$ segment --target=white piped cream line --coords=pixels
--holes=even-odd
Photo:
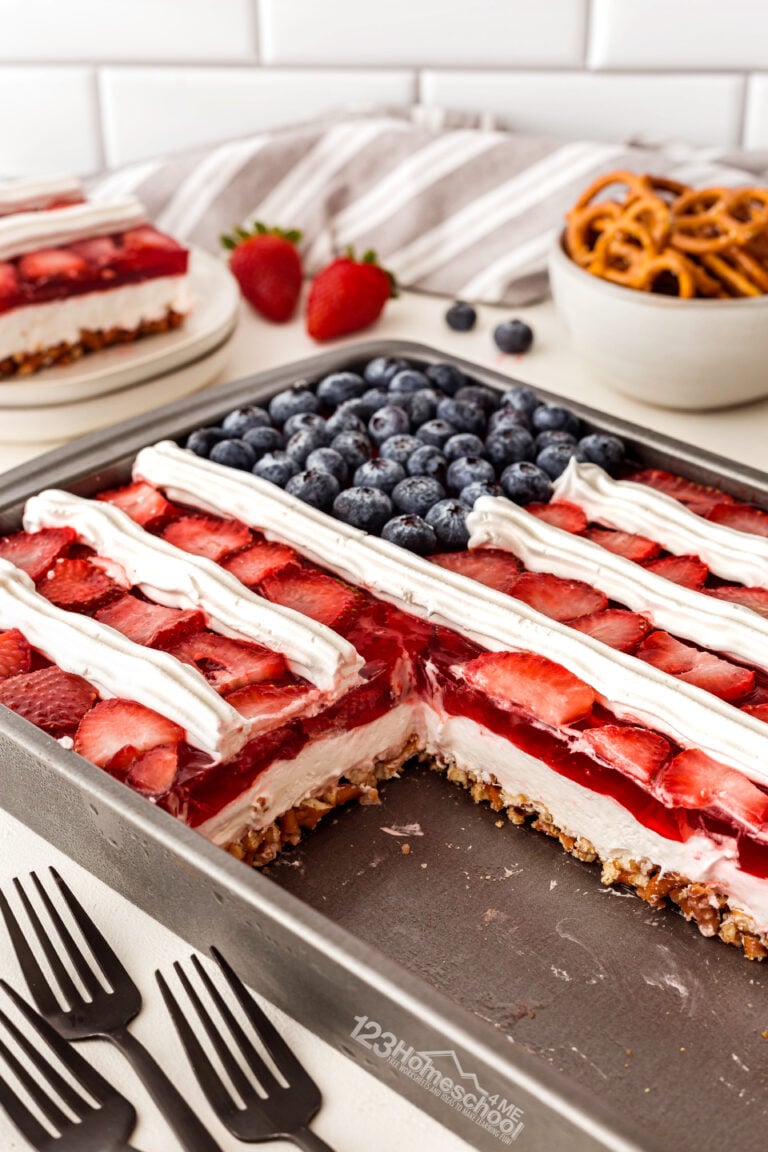
[[[32,645],[65,671],[82,676],[105,697],[122,697],[126,696],[160,713],[185,729],[190,743],[218,760],[228,760],[238,752],[250,734],[248,722],[212,689],[198,671],[166,653],[142,647],[115,630],[84,615],[63,610],[50,602],[38,592],[27,574],[6,560],[0,558],[0,629],[18,628]]]
[[[742,585],[768,587],[768,538],[747,533],[701,518],[672,497],[647,486],[627,481],[615,481],[598,465],[578,463],[572,458],[567,468],[554,484],[554,500],[571,502],[580,506],[590,520],[618,529],[650,537],[670,552],[679,555],[696,554],[716,576]]]
[[[663,732],[683,746],[697,748],[743,772],[749,778],[768,785],[768,729],[762,721],[741,712],[716,697],[554,621],[514,599],[449,570],[441,569],[394,545],[334,520],[259,478],[203,459],[169,441],[139,452],[133,475],[165,490],[169,497],[217,514],[235,517],[263,531],[268,538],[290,544],[314,561],[422,618],[450,627],[492,651],[529,650],[550,658],[590,685],[618,716]]]
[[[44,207],[52,201],[63,199],[73,199],[83,195],[82,186],[76,177],[68,175],[19,180],[0,183],[0,215]]]
[[[64,245],[75,241],[127,230],[146,222],[146,211],[136,198],[131,197],[111,204],[81,203],[51,211],[22,212],[0,217],[0,260],[6,260],[42,248]]]
[[[649,615],[655,626],[667,629],[677,636],[711,648],[714,636],[717,651],[748,661],[760,668],[768,669],[768,619],[742,605],[730,603],[676,584],[589,540],[560,529],[534,516],[505,498],[481,497],[467,518],[470,548],[492,547],[511,552],[521,559],[525,567],[535,572],[548,572],[561,577],[586,581],[614,600],[637,612]]]
[[[250,591],[232,575],[209,559],[191,554],[145,531],[120,509],[104,501],[88,500],[60,490],[47,490],[27,501],[24,514],[24,526],[27,531],[68,526],[101,556],[119,564],[131,585],[137,585],[149,598],[169,607],[202,609],[212,627],[227,637],[256,641],[284,655],[293,670],[334,699],[357,683],[363,661],[352,645],[330,629],[290,609],[274,604]]]

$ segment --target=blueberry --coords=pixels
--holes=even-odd
[[[617,467],[623,460],[625,451],[623,442],[617,437],[606,433],[593,433],[584,437],[579,441],[578,446],[581,457],[588,462],[596,464],[607,470]]]
[[[501,351],[507,353],[524,353],[529,350],[533,342],[533,332],[529,325],[517,319],[499,323],[494,330],[494,341]]]
[[[407,434],[399,434],[388,438],[380,445],[380,456],[387,459],[393,459],[405,467],[410,456],[420,447],[422,442],[414,436]]]
[[[457,331],[469,331],[473,329],[475,325],[477,317],[476,311],[470,304],[463,301],[456,301],[447,310],[445,314],[445,320],[450,329]]]
[[[446,480],[448,490],[457,493],[473,482],[482,482],[491,483],[495,481],[496,472],[492,463],[478,456],[466,456],[455,460],[449,465]]]
[[[368,432],[372,441],[378,446],[391,436],[410,432],[410,420],[408,414],[403,407],[390,404],[374,413],[371,417],[368,424]]]
[[[186,440],[185,447],[201,457],[208,458],[211,450],[214,445],[228,438],[226,433],[221,427],[203,427],[192,432]]]
[[[269,415],[275,425],[282,426],[290,416],[300,412],[319,412],[320,403],[316,395],[307,388],[300,382],[290,388],[276,394],[269,403]]]
[[[372,450],[370,442],[364,433],[357,431],[342,431],[331,440],[330,447],[342,456],[352,471],[371,458]]]
[[[366,388],[366,384],[362,377],[355,373],[348,371],[333,372],[321,380],[317,387],[317,398],[324,406],[335,409],[347,400],[361,397]]]
[[[520,384],[516,384],[507,389],[502,395],[501,400],[502,406],[511,408],[529,415],[542,403],[530,387]]]
[[[486,426],[486,415],[482,408],[478,405],[469,401],[458,400],[450,396],[439,402],[437,413],[439,418],[445,420],[454,426],[457,431],[468,432],[479,435],[484,435]]]
[[[328,472],[315,469],[310,469],[299,472],[288,480],[285,490],[305,503],[322,511],[330,511],[334,501],[339,492],[339,484],[335,477]]]
[[[211,448],[209,459],[214,462],[241,470],[250,471],[256,462],[257,454],[253,447],[243,439],[234,438],[220,441]]]
[[[406,466],[408,474],[412,476],[426,476],[436,479],[442,483],[444,482],[447,470],[447,461],[445,456],[435,445],[424,444],[416,449],[409,458]]]
[[[446,458],[449,462],[464,456],[485,456],[485,445],[479,437],[471,433],[457,433],[446,441],[443,450]]]
[[[355,432],[366,434],[367,430],[366,422],[354,412],[347,409],[342,405],[334,414],[329,417],[326,423],[326,431],[333,438],[341,432]]]
[[[376,411],[393,403],[393,399],[387,391],[381,388],[370,388],[363,395],[357,403],[357,407],[362,418],[366,423]]]
[[[429,366],[425,369],[425,373],[433,387],[440,390],[449,396],[453,396],[459,389],[468,383],[466,376],[456,365],[448,362],[441,362]]]
[[[575,436],[580,434],[580,421],[573,412],[561,406],[555,405],[541,405],[531,414],[531,424],[534,431],[538,432],[554,430],[568,432]]]
[[[392,517],[393,509],[391,500],[385,492],[377,488],[363,486],[350,488],[340,493],[333,502],[333,515],[344,522],[369,533],[378,534]]]
[[[270,427],[253,427],[245,432],[242,439],[254,450],[256,460],[266,453],[283,449],[285,444],[284,437],[277,429]]]
[[[438,546],[449,549],[461,549],[466,547],[469,539],[469,534],[466,522],[466,518],[471,508],[459,500],[451,499],[446,499],[438,502],[427,512],[425,519],[435,532]]]
[[[482,496],[488,496],[497,497],[501,494],[501,490],[498,484],[492,483],[474,482],[460,491],[459,496],[460,501],[471,508],[478,499]]]
[[[310,452],[307,457],[305,465],[307,469],[324,471],[333,475],[338,482],[340,488],[344,487],[348,481],[348,467],[346,461],[340,453],[331,448],[321,447]]]
[[[564,443],[572,446],[576,446],[576,439],[571,433],[557,430],[546,430],[539,433],[535,438],[534,445],[536,454],[552,444]]]
[[[413,514],[404,514],[387,521],[381,533],[384,539],[419,555],[428,555],[436,550],[437,539],[434,531],[421,516]]]
[[[445,491],[442,485],[434,478],[422,476],[413,476],[401,480],[392,491],[392,500],[395,507],[400,513],[410,513],[422,516],[437,502],[445,498]]]
[[[365,380],[370,386],[378,388],[386,388],[392,377],[399,371],[410,367],[409,362],[401,358],[384,356],[375,358],[366,364],[363,375]]]
[[[457,432],[457,428],[443,419],[432,419],[421,425],[416,431],[415,436],[425,444],[440,448]]]
[[[282,488],[286,485],[289,479],[298,473],[300,467],[285,451],[277,451],[265,454],[253,466],[252,473]]]
[[[488,434],[504,429],[512,427],[530,429],[530,418],[525,412],[516,410],[510,407],[503,407],[492,414],[489,419],[487,428]]]
[[[265,409],[255,406],[246,406],[234,410],[227,415],[222,423],[222,427],[229,436],[235,438],[242,438],[243,434],[251,428],[258,427],[271,427],[271,421],[268,413]]]
[[[285,449],[288,454],[299,466],[303,468],[310,453],[326,445],[326,437],[325,432],[309,429],[296,433],[288,439]]]
[[[500,407],[500,392],[485,385],[471,384],[459,389],[455,395],[456,401],[467,401],[478,405],[489,415]]]
[[[526,461],[511,464],[503,472],[500,479],[501,486],[504,493],[510,500],[520,504],[527,504],[533,502],[546,502],[550,499],[553,489],[549,477],[533,463]]]
[[[567,467],[570,460],[575,454],[578,458],[579,450],[577,445],[561,442],[548,445],[539,452],[536,457],[536,464],[541,469],[553,480],[557,479]]]
[[[420,390],[429,387],[429,381],[425,374],[420,370],[409,368],[397,372],[389,381],[388,389],[390,393],[396,392],[411,395]]]
[[[322,416],[316,413],[308,412],[299,412],[288,418],[283,427],[283,434],[286,440],[297,432],[313,429],[323,432],[326,436],[326,442],[329,438],[326,423]]]
[[[432,388],[422,388],[410,397],[409,412],[412,426],[418,427],[435,417],[439,401],[443,398],[441,393]]]
[[[534,455],[534,442],[530,432],[523,428],[513,426],[509,427],[498,428],[488,436],[485,442],[485,453],[494,466],[501,470],[511,463],[532,459]]]
[[[390,494],[395,486],[405,478],[405,468],[393,460],[388,460],[380,457],[364,463],[357,468],[354,474],[353,480],[356,487],[373,487]]]

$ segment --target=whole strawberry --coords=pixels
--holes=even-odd
[[[301,233],[295,230],[284,231],[278,228],[268,228],[260,222],[254,222],[251,232],[236,226],[232,235],[221,235],[221,242],[230,252],[229,267],[239,284],[242,294],[261,315],[274,322],[285,322],[293,316],[300,293],[303,275],[300,255],[296,246],[301,241]]]
[[[397,294],[394,276],[379,265],[374,251],[367,251],[359,262],[355,257],[353,250],[348,248],[347,254],[334,260],[317,274],[312,284],[307,304],[307,332],[317,341],[327,340],[366,328],[379,318],[388,299]]]

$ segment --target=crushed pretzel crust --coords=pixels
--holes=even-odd
[[[116,344],[133,342],[147,336],[163,333],[179,327],[185,319],[184,314],[169,308],[163,317],[150,321],[143,321],[134,329],[113,328],[104,330],[81,330],[79,340],[74,343],[62,343],[31,353],[20,353],[0,360],[0,379],[16,376],[28,376],[47,367],[70,365],[86,355]]]

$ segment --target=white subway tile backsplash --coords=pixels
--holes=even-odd
[[[748,84],[744,134],[744,145],[751,148],[768,149],[768,74],[759,74],[751,77]]]
[[[261,41],[263,62],[276,64],[461,66],[580,66],[584,60],[587,0],[442,0],[392,0],[375,4],[349,0],[320,3],[316,0],[261,0]]]
[[[0,0],[0,60],[99,60],[114,61],[241,60],[256,59],[255,13],[253,0],[170,0],[104,0],[96,5],[90,0]]]
[[[588,59],[591,68],[702,69],[739,70],[768,67],[768,5],[762,0],[669,0],[592,0],[591,34]]]
[[[102,69],[100,81],[108,163],[114,165],[131,162],[151,156],[311,118],[325,111],[354,107],[409,104],[415,97],[415,78],[407,71],[312,70],[195,68],[112,68]]]
[[[421,97],[426,104],[495,113],[519,131],[606,140],[622,141],[640,138],[677,139],[705,145],[731,145],[739,142],[745,80],[737,75],[600,74],[583,72],[521,72],[445,71],[426,71],[422,76]]]
[[[72,67],[7,67],[0,67],[0,106],[7,111],[0,119],[0,178],[45,174],[60,171],[84,173],[97,169],[101,162],[97,118],[94,97],[94,77],[91,69]]]

